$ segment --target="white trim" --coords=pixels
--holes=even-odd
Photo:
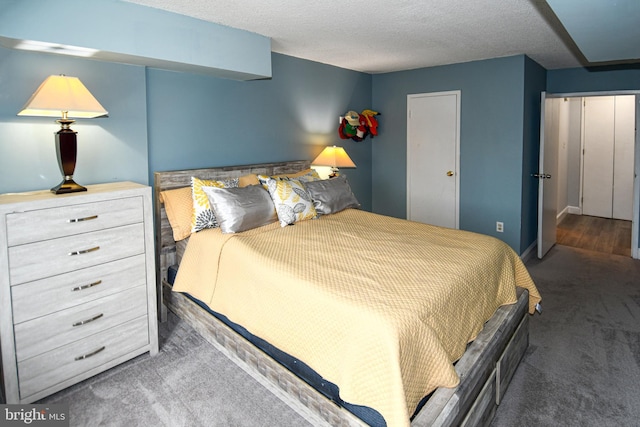
[[[558,224],[565,218],[568,213],[569,207],[567,206],[561,211],[557,213],[556,220],[556,224]]]
[[[538,200],[537,223],[537,237],[535,242],[537,249],[537,257],[541,260],[544,256],[543,249],[544,245],[543,240],[543,226],[544,204],[544,197],[543,180],[538,178]],[[539,156],[537,174],[543,173],[545,141],[546,115],[546,105],[547,93],[543,90],[540,95],[540,118],[539,141]]]
[[[584,161],[585,139],[585,97],[580,97],[580,121],[581,119],[580,128],[580,166],[579,170],[580,174],[579,185],[579,206],[581,213],[583,209],[583,194],[584,190],[583,186],[584,180],[583,181],[584,173]]]
[[[569,214],[578,215],[582,215],[582,211],[580,207],[572,206],[567,206],[567,213]]]
[[[564,209],[557,214],[557,224],[559,224],[566,216],[570,214],[577,215],[582,215],[582,212],[580,207],[570,206],[566,206]]]
[[[633,196],[632,234],[632,246],[631,250],[632,254],[632,258],[636,259],[640,258],[639,238],[638,234],[639,234],[640,208],[640,138],[638,134],[638,126],[640,122],[640,94],[636,93],[636,104],[635,143],[635,160],[634,173]]]

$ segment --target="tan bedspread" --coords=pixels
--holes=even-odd
[[[460,382],[452,364],[463,355],[467,343],[474,339],[499,306],[516,302],[516,286],[527,288],[530,294],[530,313],[541,298],[521,260],[504,242],[489,236],[432,226],[350,209],[339,213],[281,228],[277,223],[235,235],[224,235],[217,230],[206,230],[191,236],[173,291],[187,292],[278,348],[305,362],[323,377],[339,386],[341,398],[349,403],[371,407],[379,411],[390,427],[406,426],[420,399],[438,387],[454,387]]]

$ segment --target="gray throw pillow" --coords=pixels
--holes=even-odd
[[[216,216],[219,225],[223,233],[235,233],[244,231],[259,227],[277,221],[277,217],[274,205],[268,192],[261,185],[252,185],[246,187],[230,188],[202,187]]]
[[[336,213],[348,208],[360,208],[360,204],[352,191],[350,186],[347,181],[346,176],[342,175],[331,179],[308,182],[304,183],[306,189],[313,201],[316,210],[319,215],[326,215]]]

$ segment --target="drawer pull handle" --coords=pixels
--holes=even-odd
[[[99,279],[98,281],[88,284],[75,287],[70,290],[73,291],[79,291],[90,288],[94,286],[96,286],[102,283],[101,279],[100,281]]]
[[[79,361],[88,358],[97,354],[104,350],[105,350],[105,346],[103,346],[94,351],[81,356],[75,357],[75,361]]]
[[[98,215],[92,215],[94,216],[90,216],[82,218],[73,218],[68,220],[69,223],[74,223],[86,221],[96,219],[98,218]]]
[[[89,253],[100,249],[100,246],[97,246],[92,248],[84,250],[74,251],[67,254],[70,256],[71,256]]]
[[[94,321],[102,317],[103,317],[103,313],[101,313],[93,317],[82,321],[78,321],[78,322],[72,324],[73,327],[80,326]]]

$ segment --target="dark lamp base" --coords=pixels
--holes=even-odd
[[[68,128],[73,121],[63,119],[59,121],[63,127],[56,133],[56,149],[60,168],[62,172],[63,180],[60,184],[52,188],[51,192],[55,194],[63,194],[86,191],[86,188],[76,183],[73,179],[73,175],[75,168],[77,149],[77,143],[76,132]]]
[[[78,192],[87,191],[86,187],[84,187],[76,183],[70,178],[66,178],[63,182],[56,186],[51,189],[51,192],[57,194],[62,194]]]

